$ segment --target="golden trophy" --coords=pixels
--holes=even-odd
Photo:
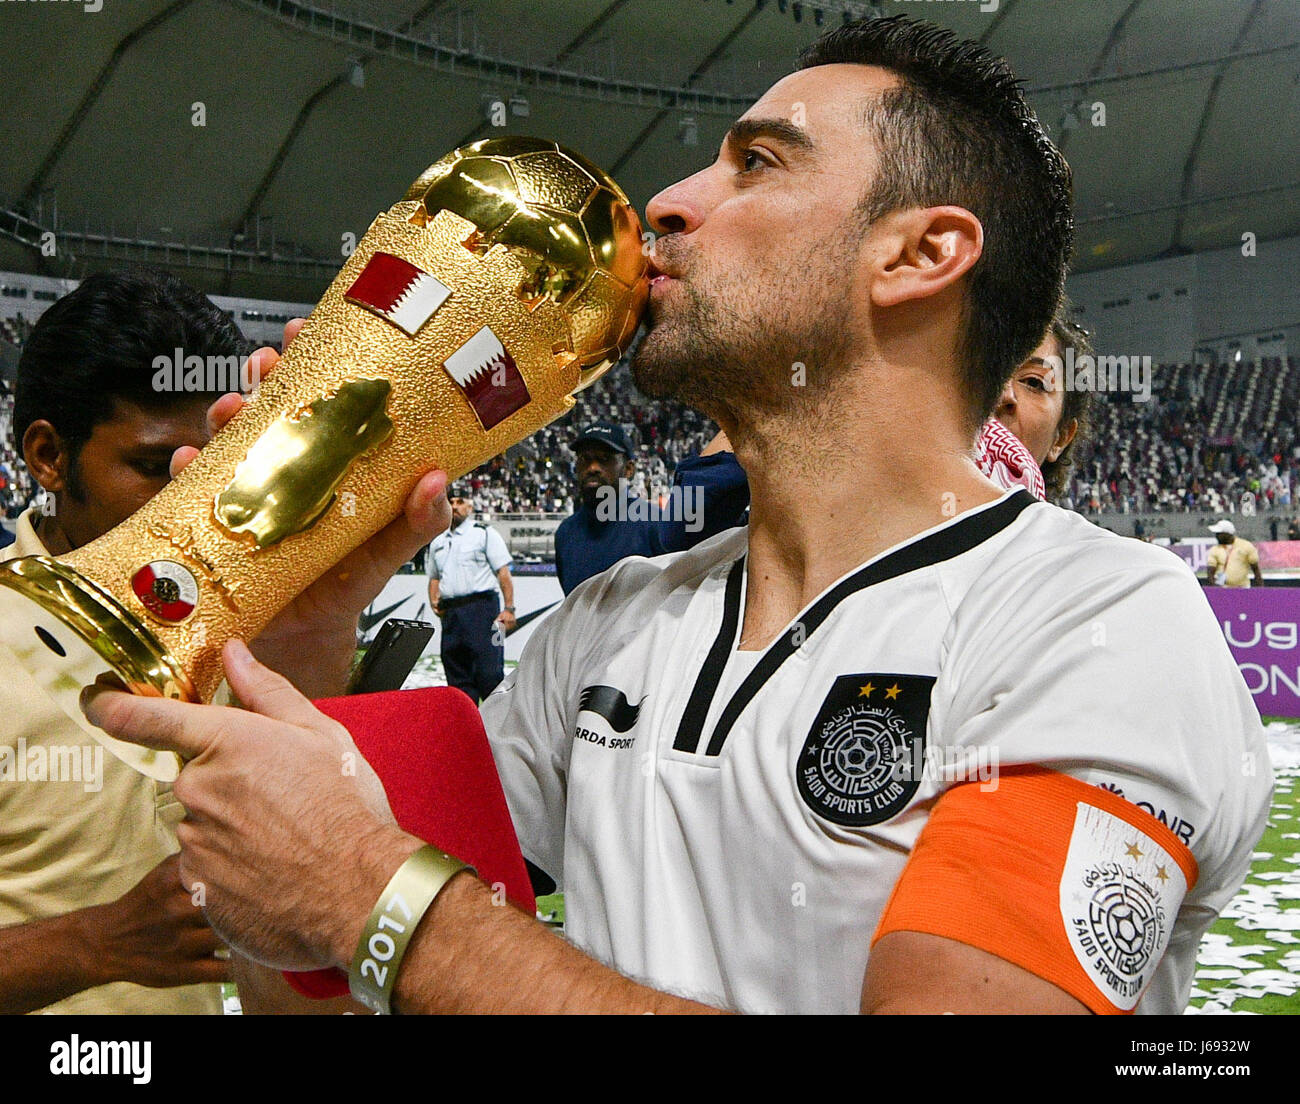
[[[432,165],[391,209],[379,214],[273,372],[182,474],[125,523],[67,556],[29,556],[0,564],[0,637],[64,711],[112,752],[155,780],[172,781],[178,770],[176,759],[114,740],[85,721],[78,704],[80,689],[100,672],[112,672],[134,693],[209,702],[222,679],[221,647],[230,638],[252,639],[303,589],[395,517],[423,472],[439,467],[456,479],[570,410],[574,393],[607,371],[630,342],[647,299],[647,280],[640,221],[625,195],[606,173],[550,141],[506,136],[470,144]]]

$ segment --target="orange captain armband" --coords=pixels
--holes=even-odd
[[[994,791],[973,782],[956,785],[938,799],[885,908],[872,943],[893,931],[914,931],[945,937],[992,953],[1060,987],[1097,1013],[1132,1013],[1167,947],[1181,902],[1198,877],[1197,864],[1188,847],[1154,817],[1110,791],[1041,766],[1004,769]]]

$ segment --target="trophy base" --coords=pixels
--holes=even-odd
[[[89,723],[80,709],[80,691],[103,673],[114,674],[131,693],[189,701],[199,701],[188,676],[152,631],[104,588],[63,563],[46,556],[29,556],[0,563],[0,641],[13,652],[22,667],[75,724],[129,766],[157,781],[173,782],[181,766],[176,756],[116,740]]]

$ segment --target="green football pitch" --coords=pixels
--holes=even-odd
[[[1279,767],[1275,771],[1275,791],[1268,826],[1254,853],[1251,870],[1245,884],[1211,928],[1201,946],[1189,1013],[1300,1014],[1300,788],[1300,767]]]

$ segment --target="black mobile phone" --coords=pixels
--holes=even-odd
[[[434,634],[434,625],[425,621],[391,618],[382,625],[360,663],[353,678],[349,693],[358,694],[400,689]]]

